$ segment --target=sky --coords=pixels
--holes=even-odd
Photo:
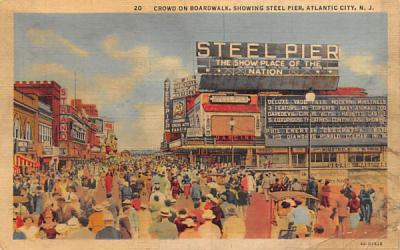
[[[383,13],[316,13],[291,14],[287,13],[262,14],[131,14],[42,14],[19,13],[15,15],[15,65],[14,70],[15,80],[54,80],[67,89],[69,97],[73,99],[74,87],[74,72],[76,72],[77,90],[77,98],[81,98],[84,103],[96,103],[101,116],[114,120],[120,149],[159,149],[163,131],[163,81],[167,78],[174,79],[195,73],[194,45],[196,41],[261,42],[274,43],[339,44],[341,50],[339,87],[354,86],[365,88],[370,95],[387,95],[386,75],[387,51],[387,16]]]

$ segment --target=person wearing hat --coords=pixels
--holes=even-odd
[[[148,231],[152,236],[153,237],[157,239],[177,239],[178,237],[178,231],[176,225],[168,220],[171,214],[169,209],[165,207],[164,207],[159,210],[159,215],[161,219],[161,221],[156,221],[151,224],[148,230]]]
[[[122,237],[120,231],[114,228],[114,223],[115,225],[114,219],[114,215],[109,212],[105,212],[103,216],[104,226],[104,228],[97,232],[95,238],[98,239],[121,239]]]
[[[138,232],[139,223],[137,214],[136,210],[132,208],[130,200],[126,200],[122,202],[123,210],[121,214],[125,215],[127,216],[129,220],[129,224],[131,228],[129,230],[132,236],[137,232]],[[125,221],[124,224],[126,224]]]
[[[127,181],[123,181],[123,187],[122,185],[120,192],[122,202],[124,200],[131,200],[132,198],[132,192],[130,186],[129,188],[129,183]]]
[[[93,233],[97,233],[98,232],[105,227],[104,221],[103,216],[104,218],[104,211],[103,213],[104,207],[101,205],[96,205],[93,207],[94,211],[89,217],[88,220],[88,227]]]
[[[138,193],[133,193],[133,198],[131,202],[132,207],[137,211],[141,210],[141,203],[140,194]]]
[[[196,223],[196,227],[198,227],[204,223],[204,220],[203,215],[204,211],[200,208],[200,203],[196,203],[195,202],[194,207],[191,211],[190,209],[189,215],[192,219],[193,217]]]
[[[87,228],[88,224],[88,219],[85,217],[80,217],[78,220],[76,217],[72,217],[67,223],[68,228],[69,228],[68,232],[66,236],[67,239],[94,239],[95,235],[94,233]]]
[[[227,215],[223,225],[224,227],[223,239],[242,239],[245,237],[246,229],[244,218],[239,217],[237,211],[234,206],[230,206],[227,210]]]
[[[58,207],[56,211],[55,210],[57,224],[58,223],[65,223],[74,216],[77,217],[79,217],[79,215],[78,211],[69,204],[67,204],[65,198],[60,196],[60,197],[57,198],[57,205]]]
[[[174,222],[177,228],[178,232],[178,234],[182,233],[187,227],[183,222],[188,216],[186,209],[180,209],[178,212],[177,216]]]
[[[24,225],[21,227],[19,227],[19,231],[20,231],[25,234],[26,238],[27,239],[31,240],[36,239],[39,237],[39,228],[34,224],[34,220],[32,216],[28,215],[23,218]]]
[[[179,234],[179,238],[182,239],[187,239],[200,238],[200,235],[198,231],[198,226],[197,224],[192,218],[188,217],[188,218],[181,222],[186,226],[186,229],[182,232]]]
[[[205,219],[204,224],[199,227],[198,230],[201,239],[220,239],[222,235],[220,230],[219,227],[212,223],[212,220],[215,219],[216,216],[214,214],[211,210],[206,210],[203,215],[204,221]]]
[[[306,186],[306,193],[311,195],[315,197],[318,197],[318,185],[313,176],[311,176]],[[307,199],[307,205],[309,209],[315,211],[316,207],[316,200],[314,199]]]
[[[153,221],[156,221],[158,218],[159,210],[164,206],[164,202],[161,202],[158,196],[156,195],[152,198],[154,199],[150,201],[149,205],[149,209],[151,213],[151,217]]]
[[[225,217],[224,214],[219,204],[219,200],[217,198],[213,197],[212,199],[211,197],[212,206],[211,211],[214,213],[215,217],[212,221],[212,223],[216,225],[220,228],[221,233],[222,235],[223,229],[222,221]]]
[[[289,224],[293,224],[296,228],[296,236],[300,238],[305,237],[308,232],[308,228],[311,224],[311,213],[310,209],[306,206],[304,200],[300,199],[296,199],[295,201],[297,205],[297,207],[292,210],[287,216],[289,223]]]
[[[106,194],[107,199],[102,204],[104,208],[112,213],[114,217],[114,223],[117,223],[117,218],[119,215],[120,208],[117,204],[113,198],[111,193],[107,193],[109,194]]]

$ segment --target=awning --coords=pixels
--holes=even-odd
[[[24,156],[17,154],[16,153],[15,158],[14,165],[19,166],[25,166],[36,167],[36,168],[40,167],[40,163],[33,160]]]
[[[231,112],[250,113],[258,113],[259,109],[257,105],[253,104],[250,105],[246,104],[203,104],[203,109],[207,112]]]

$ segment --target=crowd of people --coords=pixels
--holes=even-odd
[[[215,167],[207,170],[203,170],[170,156],[166,157],[140,156],[123,159],[75,165],[70,168],[52,169],[45,172],[33,171],[29,174],[15,174],[13,187],[14,203],[14,239],[152,239],[205,238],[209,239],[232,238],[245,238],[247,211],[254,193],[264,193],[267,201],[273,202],[279,208],[272,215],[274,225],[279,227],[277,218],[285,214],[288,219],[288,227],[296,227],[299,235],[306,235],[306,227],[311,225],[312,217],[307,217],[310,211],[318,212],[319,209],[332,207],[331,219],[338,221],[338,232],[344,229],[340,227],[344,220],[349,220],[352,227],[356,225],[360,219],[368,224],[374,211],[379,213],[378,219],[383,220],[384,192],[380,189],[377,193],[371,187],[363,187],[357,196],[348,180],[341,190],[342,198],[332,201],[330,195],[332,191],[328,179],[323,184],[312,177],[306,184],[282,174],[253,172],[237,166],[231,167]],[[317,199],[291,199],[291,197],[279,202],[273,198],[272,192],[287,191],[304,192]],[[177,205],[178,201],[184,205]]]

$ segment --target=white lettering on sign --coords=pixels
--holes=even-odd
[[[213,103],[242,103],[246,104],[250,103],[250,96],[234,96],[216,95],[211,95],[210,98],[210,102]]]

